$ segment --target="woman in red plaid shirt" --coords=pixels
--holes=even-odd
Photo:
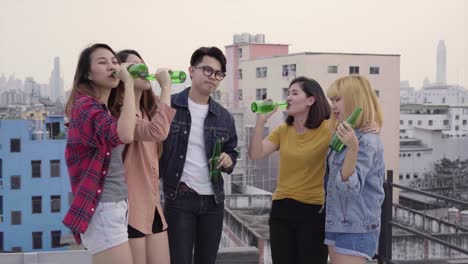
[[[113,50],[107,44],[95,44],[83,50],[79,58],[71,94],[66,106],[66,114],[69,119],[67,142],[65,154],[73,196],[71,205],[63,220],[64,224],[72,230],[77,243],[83,242],[84,246],[93,254],[93,263],[133,263],[127,235],[128,210],[127,199],[127,187],[124,176],[124,167],[122,159],[123,144],[132,142],[135,128],[135,107],[134,80],[127,71],[128,63],[121,64]],[[121,85],[126,90],[120,117],[116,119],[110,115],[107,105],[111,90]]]

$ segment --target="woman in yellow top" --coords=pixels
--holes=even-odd
[[[285,123],[277,128],[266,138],[262,138],[265,122],[276,110],[268,114],[258,114],[254,134],[250,143],[249,155],[251,159],[260,159],[266,157],[275,151],[279,151],[280,157],[279,172],[276,191],[274,193],[269,223],[272,258],[274,264],[319,263],[327,263],[328,250],[323,242],[325,235],[325,215],[322,209],[324,202],[324,186],[325,160],[331,135],[328,125],[331,111],[330,106],[320,85],[315,80],[303,77],[293,79],[289,87],[287,100],[288,106],[286,110],[287,118]]]

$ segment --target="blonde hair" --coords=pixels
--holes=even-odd
[[[335,97],[341,97],[344,102],[344,113],[340,113],[347,117],[354,111],[357,106],[361,106],[363,110],[358,120],[356,122],[354,127],[358,129],[366,125],[377,125],[380,129],[383,124],[383,114],[376,94],[367,78],[359,75],[349,75],[335,80],[327,90],[327,96],[330,100]],[[338,122],[333,114],[329,122],[330,130],[334,132]]]

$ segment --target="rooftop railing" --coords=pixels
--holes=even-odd
[[[425,239],[444,246],[461,253],[468,255],[468,249],[460,247],[446,241],[440,239],[428,233],[411,228],[393,220],[393,192],[394,188],[398,188],[407,192],[414,193],[441,200],[450,203],[455,206],[457,205],[463,208],[468,208],[468,202],[463,201],[415,189],[397,184],[393,182],[393,170],[387,170],[387,178],[384,184],[385,198],[382,208],[381,227],[378,256],[377,256],[379,264],[397,264],[399,263],[392,259],[392,247],[393,227],[397,228],[409,233],[417,237]]]

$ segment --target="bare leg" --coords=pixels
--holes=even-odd
[[[160,233],[149,235],[145,237],[147,246],[146,249],[147,264],[170,264],[170,254],[169,250],[168,235],[166,231]]]
[[[146,246],[145,237],[141,237],[143,238],[133,238],[129,239],[129,242],[133,259],[133,263],[136,264],[146,264]]]
[[[331,261],[331,264],[365,264],[366,262],[366,258],[357,256],[344,255],[342,254],[336,253],[335,248],[334,246],[329,246],[329,253]]]
[[[132,264],[132,255],[129,243],[127,242],[126,242],[119,245],[93,255],[92,260],[93,258],[93,264],[106,264],[110,263],[115,264]]]
[[[335,254],[335,260],[336,264],[364,264],[366,263],[366,259],[364,257],[352,256],[339,254]]]

